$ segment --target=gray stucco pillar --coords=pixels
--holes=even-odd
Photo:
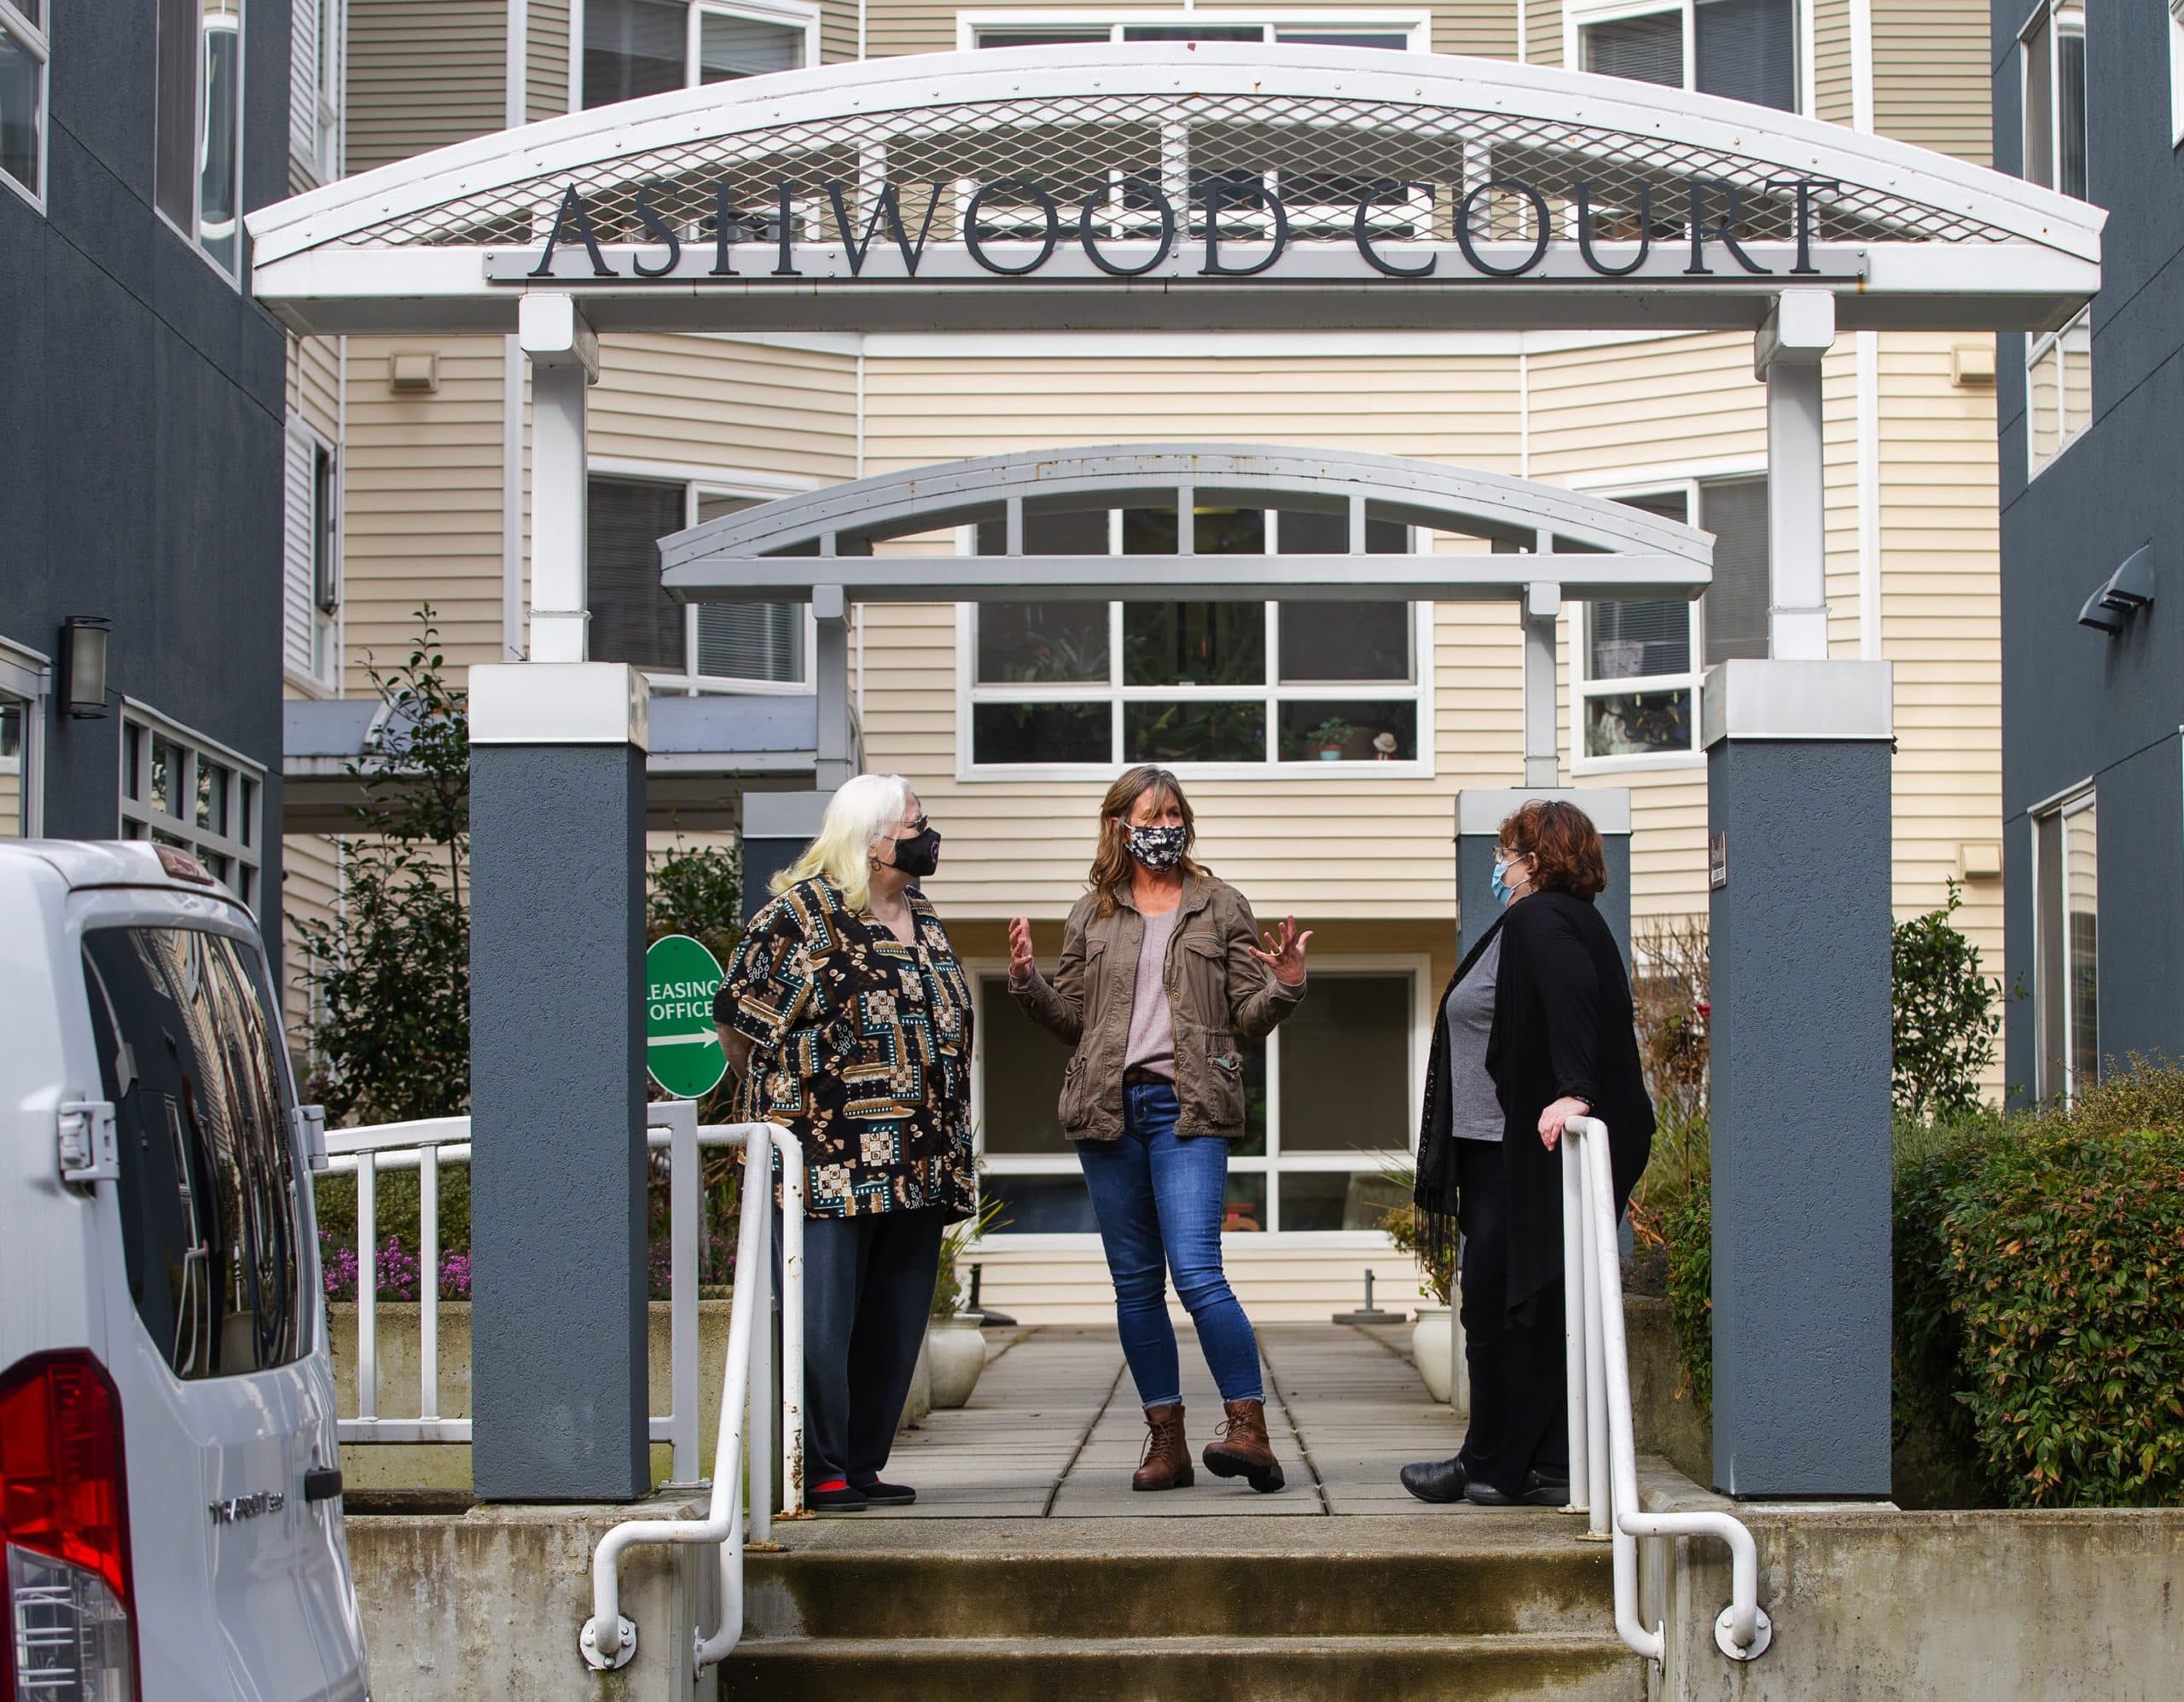
[[[1526,801],[1554,799],[1571,803],[1586,813],[1602,836],[1607,864],[1608,887],[1596,902],[1629,962],[1630,956],[1629,854],[1631,824],[1630,793],[1627,788],[1467,788],[1459,792],[1456,801],[1456,874],[1459,914],[1459,953],[1467,952],[1492,923],[1501,909],[1490,892],[1493,855],[1500,824]]]
[[[1701,724],[1708,758],[1711,891],[1712,1260],[1715,1485],[1738,1496],[1887,1497],[1891,1490],[1891,1014],[1892,677],[1886,662],[1733,660],[1708,672]]]
[[[474,667],[471,673],[472,816],[473,1473],[483,1500],[585,1502],[636,1499],[649,1489],[642,1007],[646,699],[643,677],[620,663],[534,663]]]

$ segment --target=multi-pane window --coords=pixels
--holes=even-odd
[[[1595,601],[1582,609],[1578,637],[1577,752],[1581,760],[1647,759],[1692,753],[1697,747],[1698,699],[1704,668],[1735,658],[1764,658],[1768,653],[1770,591],[1767,536],[1767,480],[1763,475],[1692,480],[1641,492],[1616,493],[1620,502],[1714,533],[1713,579],[1699,601],[1631,600]]]
[[[1380,1230],[1390,1200],[1382,1171],[1409,1152],[1416,1114],[1415,1058],[1425,1019],[1418,1003],[1422,966],[1353,961],[1312,966],[1310,995],[1264,1043],[1238,1043],[1245,1064],[1246,1130],[1230,1147],[1223,1229],[1231,1233]],[[998,972],[978,973],[978,1118],[981,1143],[981,1193],[1003,1208],[996,1234],[1090,1234],[1097,1229],[1077,1162],[1059,1126],[1058,1098],[1069,1052],[1020,1012]]]
[[[2172,145],[2184,145],[2184,0],[2169,0],[2169,55]]]
[[[1684,89],[1794,112],[1800,108],[1798,0],[1573,0],[1565,15],[1572,62],[1585,71]]]
[[[2030,474],[2036,476],[2086,432],[2091,422],[2090,306],[2080,311],[2061,330],[2027,340],[2027,439]]]
[[[131,706],[122,716],[120,834],[124,839],[147,839],[188,851],[245,903],[256,905],[258,894],[262,770],[241,758]]]
[[[154,202],[160,212],[230,276],[238,272],[241,224],[243,100],[242,0],[157,0]]]
[[[630,663],[658,677],[694,688],[802,688],[808,678],[809,606],[793,601],[682,606],[668,598],[661,585],[660,537],[753,505],[764,498],[677,481],[594,474],[588,485],[587,575],[590,654],[596,659]]]
[[[288,436],[283,601],[284,668],[292,674],[322,685],[332,684],[336,670],[341,587],[338,536],[339,484],[335,450],[306,429],[292,422]]]
[[[585,0],[582,62],[582,105],[591,107],[675,90],[800,67],[817,61],[818,13],[816,7],[776,0]]]
[[[40,825],[38,759],[42,750],[43,711],[47,694],[47,675],[38,659],[0,642],[0,839],[37,837]]]
[[[2041,0],[2022,32],[2023,175],[2029,181],[2082,199],[2088,191],[2086,111],[2085,22],[2082,8],[2069,0]]]
[[[1429,26],[1423,14],[1336,15],[1319,20],[1291,17],[1277,23],[1223,13],[1216,17],[1184,12],[1135,11],[1113,14],[1112,21],[1084,21],[1080,13],[1064,21],[1050,21],[1037,14],[976,13],[959,15],[961,45],[981,48],[1064,45],[1109,42],[1240,42],[1351,47],[1401,51],[1426,49]]]
[[[2095,793],[2089,788],[2034,816],[2036,1021],[2039,1048],[2036,1075],[2040,1098],[2069,1098],[2097,1079],[2100,1066],[2099,1019],[2097,816]]]
[[[346,0],[292,0],[290,146],[292,158],[311,182],[323,184],[341,176],[341,130]]]
[[[0,177],[33,201],[42,204],[44,193],[49,58],[47,0],[0,0]]]
[[[1416,605],[1373,601],[1098,601],[1056,600],[976,605],[967,614],[969,766],[979,769],[1083,768],[1105,771],[1129,764],[1213,764],[1415,763],[1421,756],[1421,688]],[[1333,513],[1199,506],[1192,515],[1197,555],[1341,554],[1348,549],[1348,516]],[[1177,513],[1171,508],[1025,514],[1025,557],[1176,553]],[[1400,554],[1410,548],[1407,526],[1374,518],[1366,525],[1368,551]],[[979,554],[1003,552],[1002,524],[990,521],[977,529]]]

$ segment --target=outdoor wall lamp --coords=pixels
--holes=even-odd
[[[2121,631],[2131,616],[2152,601],[2154,592],[2152,566],[2152,548],[2149,543],[2133,553],[2088,599],[2078,616],[2079,624],[2112,634]]]
[[[61,700],[67,714],[73,718],[101,718],[107,715],[107,666],[110,619],[102,616],[69,616],[63,623]]]

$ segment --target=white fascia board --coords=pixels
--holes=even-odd
[[[1892,663],[1879,660],[1815,660],[1734,659],[1707,670],[1701,697],[1701,745],[1707,749],[1726,739],[1758,741],[1883,741],[1893,739]]]
[[[1085,45],[892,56],[699,86],[561,116],[416,155],[257,211],[247,218],[257,253],[271,261],[463,198],[668,148],[788,125],[984,102],[1026,102],[1101,95],[1292,96],[1443,107],[1621,132],[1635,140],[1722,154],[1781,174],[1881,189],[2097,262],[2105,212],[2089,204],[1931,150],[1745,103],[1601,75],[1487,60],[1312,46],[1204,43]]]
[[[1581,809],[1603,836],[1629,835],[1632,831],[1631,791],[1624,787],[1548,787],[1522,788],[1462,788],[1456,795],[1456,831],[1459,836],[1478,836],[1496,834],[1503,821],[1529,801],[1567,801]]]
[[[468,677],[469,739],[475,745],[543,746],[613,745],[649,748],[648,683],[642,672],[626,664],[599,662],[555,663],[525,662],[473,665]]]

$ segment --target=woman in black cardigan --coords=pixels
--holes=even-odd
[[[1443,1246],[1454,1228],[1463,1234],[1461,1304],[1472,1388],[1471,1420],[1462,1449],[1451,1460],[1405,1467],[1401,1479],[1420,1499],[1491,1506],[1566,1504],[1568,1470],[1560,1140],[1568,1117],[1590,1114],[1606,1124],[1618,1216],[1648,1158],[1654,1120],[1640,1066],[1628,979],[1618,946],[1592,900],[1606,885],[1604,849],[1591,821],[1572,804],[1533,800],[1502,824],[1495,876],[1505,913],[1466,957],[1443,1001],[1422,1118],[1416,1200],[1425,1245]],[[1479,1057],[1477,1015],[1490,1008],[1490,1032]]]

